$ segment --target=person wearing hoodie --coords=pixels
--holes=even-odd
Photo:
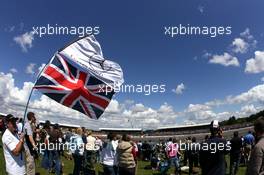
[[[136,171],[136,163],[135,159],[133,155],[133,151],[134,145],[131,141],[131,137],[125,134],[124,134],[121,141],[119,143],[117,147],[117,161],[119,169],[119,175],[135,175]]]

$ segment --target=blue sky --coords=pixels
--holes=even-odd
[[[14,38],[21,37],[24,33],[32,31],[32,27],[52,25],[67,26],[99,26],[100,32],[96,37],[100,43],[105,57],[119,63],[124,71],[125,84],[166,84],[166,93],[159,93],[147,96],[142,94],[120,93],[114,98],[120,105],[129,100],[135,101],[126,109],[131,111],[134,105],[141,104],[145,107],[157,110],[164,104],[171,107],[176,114],[186,111],[191,104],[203,104],[215,100],[225,100],[229,95],[236,96],[248,91],[256,86],[263,84],[261,79],[264,75],[262,70],[256,72],[252,69],[245,73],[247,60],[255,57],[255,51],[263,51],[264,25],[262,18],[264,14],[263,9],[264,2],[256,0],[248,1],[230,1],[226,0],[220,1],[176,1],[172,0],[164,1],[139,0],[131,1],[70,1],[41,1],[43,2],[6,0],[1,2],[0,11],[0,19],[1,23],[0,30],[0,52],[1,58],[0,71],[5,75],[9,73],[11,68],[16,69],[12,74],[16,87],[22,89],[25,82],[34,82],[36,76],[25,71],[31,62],[36,65],[32,67],[35,75],[38,67],[49,60],[55,51],[77,37],[73,35],[56,35],[39,37],[35,34],[30,47],[26,44],[27,52],[23,51]],[[180,24],[194,26],[231,26],[232,34],[219,36],[214,38],[203,35],[185,35],[172,38],[164,34],[164,26],[179,26]],[[239,111],[243,105],[254,106],[255,111],[261,109],[262,101],[252,99],[253,103],[235,103],[215,106],[211,109],[214,113],[225,112],[241,114]],[[236,57],[239,65],[235,64],[227,66],[222,61],[215,63],[209,62],[218,54],[221,61],[225,52],[232,59]],[[183,82],[184,89],[178,94],[171,91]],[[179,118],[175,123],[182,124],[184,120]],[[192,120],[199,123],[199,117]],[[238,40],[234,42],[237,37],[244,41]],[[240,34],[246,31],[247,35]],[[206,122],[209,118],[201,122]]]

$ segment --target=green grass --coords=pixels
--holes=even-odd
[[[150,165],[150,163],[145,161],[139,161],[137,167],[137,175],[157,175],[160,173],[157,171],[146,169],[144,169],[145,167]],[[73,167],[73,161],[67,160],[63,157],[62,156],[62,161],[64,165],[63,170],[65,175],[72,173]],[[0,175],[5,175],[5,167],[3,153],[2,146],[0,146]],[[40,160],[37,160],[36,162],[36,166],[37,172],[38,172],[42,175],[46,175],[47,173],[48,172],[44,169],[40,167]],[[239,170],[238,175],[244,175],[245,173],[245,167],[240,167]],[[98,164],[96,167],[96,171],[98,175],[100,171],[101,172],[102,172],[102,168],[101,165]],[[226,156],[227,163],[229,166],[229,158],[230,157]],[[168,174],[172,174],[173,170],[172,168],[171,168]],[[1,141],[0,144],[1,145],[2,145]],[[228,167],[227,170],[228,171],[229,171]]]

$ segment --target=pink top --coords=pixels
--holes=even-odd
[[[176,157],[177,156],[178,148],[178,144],[176,143],[170,143],[167,148],[167,153],[168,157],[172,158],[170,157]]]

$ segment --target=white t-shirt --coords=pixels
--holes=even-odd
[[[72,154],[74,154],[83,155],[84,151],[84,146],[85,146],[83,142],[82,137],[80,135],[74,134],[76,135],[71,136],[70,141],[70,147],[69,147]]]
[[[21,123],[17,123],[17,127],[18,133],[21,133],[22,131],[23,124],[20,122]]]
[[[27,121],[25,124],[24,129],[24,133],[28,135],[28,136],[32,136],[33,134],[31,126],[29,122]]]
[[[104,165],[113,166],[117,164],[116,157],[116,150],[118,145],[118,141],[114,141],[113,139],[113,141],[106,143],[105,147],[103,147],[101,155],[102,162]]]
[[[96,138],[92,136],[88,136],[87,138],[87,142],[86,149],[91,151],[92,150],[97,150],[95,146],[95,144]]]
[[[24,155],[22,155],[22,158],[20,153],[18,156],[13,155],[12,152],[16,147],[16,146],[19,142],[19,141],[18,137],[12,134],[9,130],[10,129],[6,129],[4,133],[2,138],[3,148],[5,160],[6,166],[6,170],[9,175],[21,175],[25,174],[25,162]]]

